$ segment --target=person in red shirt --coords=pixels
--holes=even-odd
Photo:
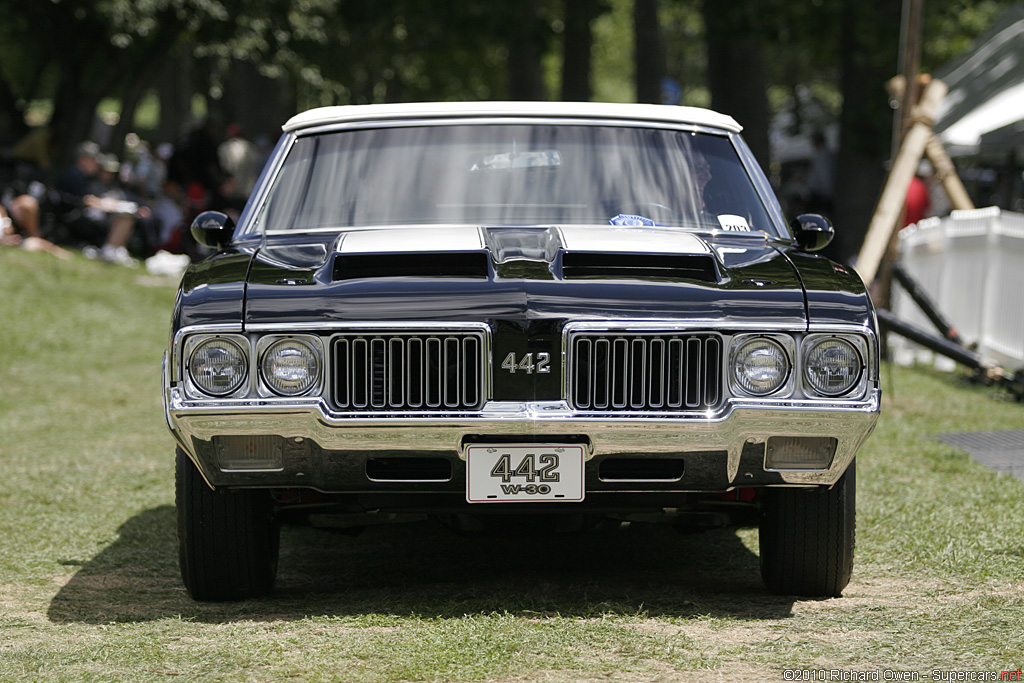
[[[930,209],[930,200],[928,187],[925,179],[930,173],[930,164],[926,167],[927,161],[922,161],[918,168],[917,174],[912,178],[904,204],[904,216],[901,228],[918,222],[929,215]]]

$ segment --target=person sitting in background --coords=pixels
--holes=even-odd
[[[63,259],[69,258],[70,253],[55,244],[39,236],[39,205],[35,198],[27,194],[12,197],[0,204],[0,245],[19,247],[27,251],[45,251]]]
[[[87,243],[84,254],[112,263],[133,266],[135,262],[128,253],[126,245],[134,229],[137,205],[110,197],[101,196],[107,191],[99,177],[102,158],[99,146],[93,142],[83,142],[77,149],[75,163],[58,177],[56,187],[72,207],[62,219],[74,237]]]
[[[154,275],[178,277],[193,259],[199,260],[197,246],[185,223],[184,203],[185,199],[183,190],[175,178],[165,178],[159,197],[152,206],[153,219],[158,232],[157,239],[160,248],[154,255],[146,259],[145,263],[147,271]]]
[[[179,182],[174,178],[166,178],[163,183],[162,192],[152,208],[153,213],[159,227],[159,249],[174,254],[190,254],[190,244],[191,239],[186,222],[184,208],[185,198],[183,190]]]
[[[36,237],[40,236],[39,227],[39,204],[35,197],[29,194],[16,194],[13,189],[8,188],[0,199],[0,206],[4,211],[4,216],[13,223],[12,229],[16,228],[23,236]]]

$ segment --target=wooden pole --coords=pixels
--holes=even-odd
[[[950,158],[940,140],[934,134],[928,141],[925,152],[935,170],[935,176],[942,184],[945,191],[951,202],[954,209],[974,209],[975,207],[957,173],[954,163]],[[887,81],[887,89],[893,101],[901,101],[904,95],[906,79],[900,74]],[[918,79],[922,87],[931,79],[921,75]]]
[[[898,228],[898,222],[911,181],[922,158],[929,140],[933,137],[932,127],[935,114],[948,89],[944,83],[933,78],[925,87],[919,103],[911,110],[911,117],[914,123],[904,137],[892,166],[857,260],[856,269],[865,283],[870,284],[875,278],[892,236]]]
[[[904,136],[912,125],[911,117],[913,108],[918,101],[923,85],[917,79],[920,70],[922,35],[922,21],[924,0],[903,0],[901,22],[899,60],[900,73],[905,87],[895,99],[899,104],[894,120],[894,127],[892,143],[892,153],[894,157],[902,142]]]
[[[956,171],[954,164],[946,152],[945,148],[936,136],[932,135],[927,143],[925,151],[935,170],[935,176],[941,183],[951,201],[953,208],[962,210],[975,208],[973,203],[962,183]]]

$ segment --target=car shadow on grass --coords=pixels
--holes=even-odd
[[[571,534],[522,534],[487,537],[461,535],[430,521],[370,528],[357,537],[314,529],[286,527],[282,534],[280,567],[276,590],[266,598],[235,603],[196,603],[183,589],[177,563],[174,508],[163,506],[140,513],[121,526],[118,539],[89,561],[64,563],[81,567],[52,600],[47,616],[54,623],[76,622],[95,624],[141,622],[170,618],[220,623],[243,620],[297,620],[311,616],[412,615],[423,618],[458,618],[466,615],[502,613],[532,617],[554,615],[578,617],[618,616],[685,617],[707,616],[746,619],[777,619],[791,615],[793,598],[768,594],[760,581],[757,557],[731,529],[683,536],[667,526],[649,524]]]

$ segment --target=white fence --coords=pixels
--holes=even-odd
[[[900,257],[905,268],[934,301],[938,309],[957,329],[965,343],[976,345],[976,350],[984,359],[1011,370],[1016,370],[1024,366],[1024,215],[1005,211],[993,207],[968,211],[954,211],[950,217],[927,219],[902,231],[899,238]],[[894,313],[907,322],[929,331],[936,329],[901,288],[894,286],[892,305]],[[890,334],[890,345],[897,363],[929,359],[931,354],[905,339]],[[952,367],[952,360],[935,358],[939,367]]]

